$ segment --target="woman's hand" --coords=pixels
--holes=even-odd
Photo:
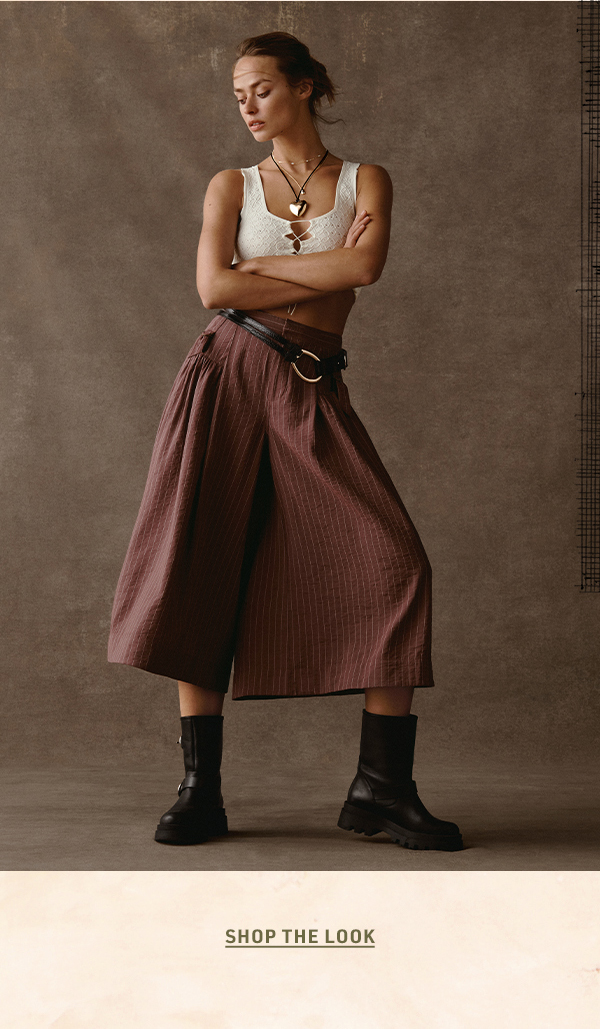
[[[359,237],[367,226],[371,219],[367,212],[364,210],[359,214],[357,214],[349,230],[344,244],[344,248],[349,248],[354,247]]]
[[[253,268],[253,259],[246,260],[242,260],[231,266],[232,269],[248,273],[257,273],[257,270],[255,266]]]

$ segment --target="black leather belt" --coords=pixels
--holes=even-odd
[[[345,369],[348,365],[347,352],[344,348],[332,356],[321,359],[265,326],[242,311],[234,309],[220,309],[218,314],[241,326],[271,347],[279,352],[284,359],[290,362],[298,375],[306,381],[311,382],[317,382],[326,374],[333,374],[337,370]],[[318,378],[308,378],[299,371],[295,363],[303,353],[309,356],[315,361],[315,370]]]

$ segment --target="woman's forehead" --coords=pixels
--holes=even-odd
[[[278,68],[276,59],[270,56],[260,55],[240,58],[236,63],[233,73],[234,89],[246,89],[263,81],[273,81],[282,76]]]

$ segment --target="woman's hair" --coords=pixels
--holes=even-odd
[[[284,32],[272,32],[253,37],[249,37],[240,42],[236,51],[236,61],[247,56],[272,56],[277,60],[278,68],[287,78],[290,85],[296,85],[303,80],[308,79],[312,80],[313,90],[308,102],[311,116],[315,119],[325,122],[329,122],[320,112],[320,105],[323,97],[327,97],[330,106],[334,103],[337,90],[330,78],[324,65],[311,55],[308,47],[291,34]]]

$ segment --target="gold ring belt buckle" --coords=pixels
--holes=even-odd
[[[305,376],[300,372],[296,366],[295,362],[291,362],[291,364],[297,374],[303,379],[308,382],[318,382],[323,376],[321,375],[316,378],[309,378]],[[317,363],[319,360],[318,356],[306,350],[302,349],[302,353],[312,357]]]

